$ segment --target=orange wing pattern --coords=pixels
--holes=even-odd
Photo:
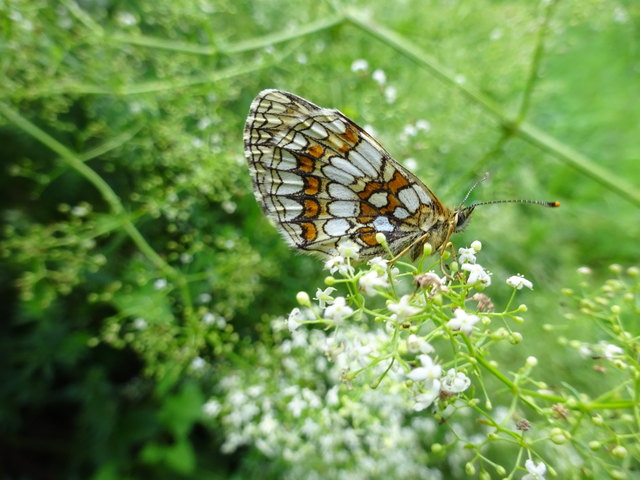
[[[278,90],[263,90],[252,102],[244,132],[245,152],[253,180],[254,192],[259,204],[290,244],[301,250],[326,256],[336,255],[338,242],[349,239],[360,245],[360,258],[365,259],[384,254],[385,250],[376,241],[376,233],[383,232],[391,249],[395,254],[417,241],[420,247],[431,233],[437,243],[450,228],[453,215],[419,179],[395,161],[375,139],[339,111],[319,107],[296,95]]]

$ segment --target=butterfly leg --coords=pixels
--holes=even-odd
[[[390,264],[395,262],[410,250],[416,245],[421,243],[425,243],[428,239],[430,235],[428,232],[423,235],[422,236],[417,238],[416,240],[406,247],[398,254],[390,260]]]

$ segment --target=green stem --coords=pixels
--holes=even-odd
[[[533,54],[532,61],[530,67],[529,73],[522,96],[521,102],[517,117],[519,121],[524,120],[529,110],[533,89],[536,82],[544,50],[545,39],[548,32],[550,22],[554,8],[558,0],[550,0],[544,7],[544,14],[538,34],[536,45]]]
[[[324,30],[329,29],[344,22],[345,17],[338,15],[332,18],[324,18],[318,21],[292,28],[285,31],[248,39],[244,41],[220,46],[220,52],[226,54],[233,54],[247,51],[260,49],[271,46],[278,43],[281,43]]]

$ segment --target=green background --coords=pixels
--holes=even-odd
[[[577,327],[563,321],[560,288],[575,282],[575,268],[588,264],[598,276],[610,263],[629,265],[638,261],[640,188],[640,5],[633,1],[410,1],[390,2],[143,1],[5,1],[0,4],[0,140],[2,147],[2,286],[0,446],[2,478],[225,478],[244,475],[268,461],[243,449],[230,456],[218,452],[222,433],[202,422],[200,408],[218,380],[215,374],[193,379],[188,366],[199,356],[214,366],[232,362],[237,345],[250,345],[266,320],[290,311],[297,291],[323,287],[322,262],[292,252],[262,215],[254,199],[243,153],[242,131],[251,99],[264,87],[291,91],[321,106],[338,108],[362,126],[374,127],[378,139],[397,160],[415,159],[415,173],[448,205],[457,206],[475,180],[488,170],[492,177],[473,192],[471,201],[517,198],[561,201],[562,208],[553,210],[523,205],[496,205],[477,208],[468,230],[453,239],[458,247],[481,239],[483,261],[498,279],[519,272],[534,282],[535,290],[525,297],[541,360],[558,364],[572,381],[588,383],[579,368],[542,346]],[[404,129],[420,120],[428,120],[431,130],[409,137]],[[350,66],[358,59],[367,60],[368,70],[354,72]],[[387,75],[383,86],[371,78],[377,68]],[[541,323],[557,324],[559,331],[541,332]],[[597,339],[597,333],[580,325],[580,335]],[[202,324],[207,314],[216,319],[216,329]]]

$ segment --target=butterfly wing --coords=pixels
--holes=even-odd
[[[254,192],[258,202],[289,243],[299,249],[324,256],[334,256],[340,241],[350,239],[360,246],[360,256],[364,259],[385,253],[375,238],[377,232],[383,232],[395,254],[423,235],[446,211],[433,192],[416,177],[394,160],[375,139],[339,111],[319,107],[298,96],[280,90],[263,90],[252,102],[244,132],[245,153],[253,180]]]

